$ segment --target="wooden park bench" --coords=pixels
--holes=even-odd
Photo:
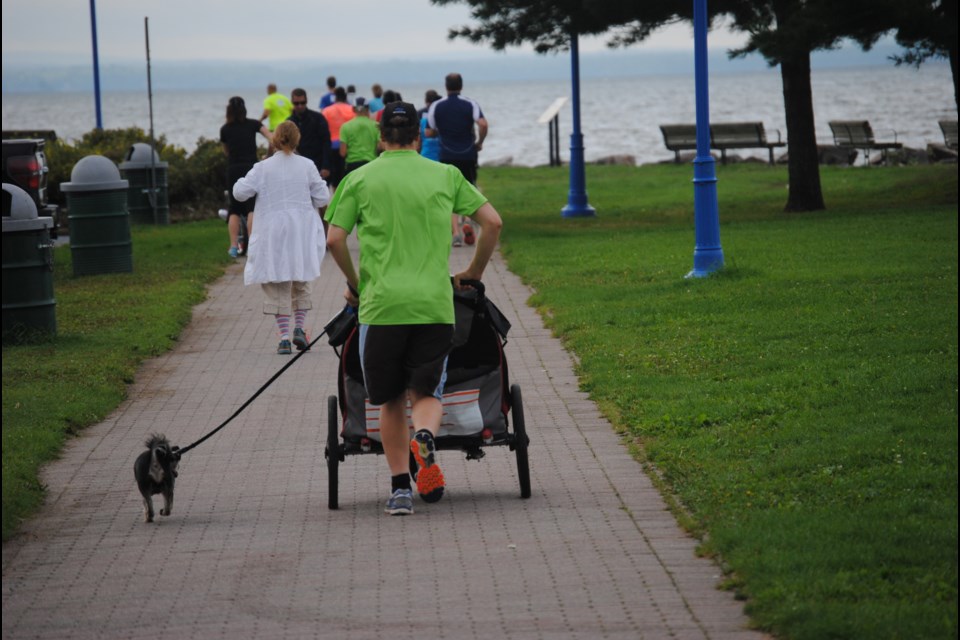
[[[696,150],[696,124],[667,124],[660,126],[666,148],[675,152],[675,162],[680,164],[680,151]]]
[[[768,142],[762,122],[739,122],[737,123],[717,123],[711,124],[711,147],[721,151],[721,163],[726,165],[726,150],[733,149],[766,148],[769,154],[769,164],[774,165],[774,148],[787,146],[781,139],[780,130],[777,131],[777,142]]]
[[[777,130],[777,142],[768,142],[766,136],[763,124],[759,122],[743,122],[741,123],[719,123],[711,125],[710,147],[720,151],[722,164],[726,164],[726,153],[727,149],[746,148],[766,148],[769,153],[769,163],[774,164],[774,148],[786,146]],[[696,150],[696,124],[669,124],[660,126],[666,148],[675,152],[675,162],[680,163],[680,151]]]
[[[892,149],[901,149],[903,145],[896,141],[896,131],[893,132],[894,142],[877,142],[869,122],[865,120],[856,120],[854,121],[832,121],[828,123],[832,132],[836,146],[864,150],[865,163],[869,164],[869,155],[871,150],[880,150],[882,163],[886,163],[888,151]]]
[[[944,137],[944,143],[947,148],[954,150],[958,150],[958,120],[940,120],[938,122]]]

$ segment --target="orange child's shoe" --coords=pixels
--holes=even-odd
[[[410,442],[410,449],[419,468],[416,479],[417,491],[424,502],[431,503],[439,501],[443,495],[445,484],[443,473],[435,460],[435,444],[432,436],[426,431],[419,431]]]
[[[470,245],[475,244],[476,238],[474,231],[471,225],[465,223],[463,226],[463,237],[465,244]]]

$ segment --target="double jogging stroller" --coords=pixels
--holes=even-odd
[[[529,443],[525,427],[520,386],[509,384],[507,362],[503,350],[510,324],[493,303],[486,298],[483,283],[469,280],[472,289],[454,292],[456,323],[453,347],[448,360],[441,429],[435,441],[438,450],[460,449],[469,461],[483,459],[487,447],[506,446],[516,454],[521,498],[530,498],[531,490],[527,448]],[[338,509],[339,464],[349,455],[378,454],[383,452],[379,432],[379,410],[367,401],[359,356],[359,334],[354,310],[346,308],[325,327],[331,345],[338,356],[338,396],[328,396],[328,428],[325,455],[328,467],[329,509]],[[416,465],[411,455],[411,475],[416,478]]]

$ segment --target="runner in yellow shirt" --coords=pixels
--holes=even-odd
[[[276,84],[270,83],[267,88],[268,95],[263,102],[264,110],[259,120],[262,122],[265,119],[269,118],[268,124],[268,128],[271,132],[275,130],[278,125],[289,118],[292,113],[293,109],[290,99],[278,92]]]

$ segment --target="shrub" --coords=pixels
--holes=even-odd
[[[220,142],[201,137],[198,141],[196,150],[188,157],[182,149],[176,149],[181,154],[177,161],[165,160],[170,162],[168,178],[171,215],[177,210],[178,219],[200,219],[214,215],[224,202],[223,192],[227,188],[226,181],[227,159]]]
[[[160,135],[154,142],[162,161],[168,163],[168,195],[171,221],[194,220],[213,216],[223,205],[223,193],[226,188],[226,158],[219,141],[199,138],[196,151],[189,155],[183,148],[167,143],[165,136]],[[124,129],[91,130],[75,143],[59,140],[48,143],[46,151],[50,166],[48,195],[50,202],[66,207],[66,199],[60,188],[61,183],[70,181],[73,167],[81,159],[90,155],[103,155],[118,165],[124,161],[131,146],[139,142],[149,142],[148,135],[137,126]]]

